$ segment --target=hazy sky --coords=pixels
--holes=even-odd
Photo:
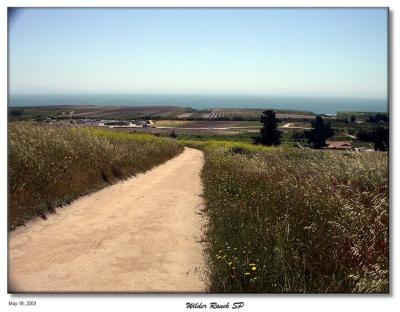
[[[20,9],[12,15],[9,32],[9,81],[11,94],[26,93],[141,93],[247,94],[364,97],[385,98],[387,85],[387,9],[45,9],[30,9]]]

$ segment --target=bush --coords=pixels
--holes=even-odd
[[[247,155],[251,154],[251,150],[243,146],[240,146],[236,145],[229,148],[229,152],[233,154],[238,154]]]
[[[367,142],[374,142],[375,140],[375,130],[364,130],[362,129],[358,131],[357,136],[358,139]]]

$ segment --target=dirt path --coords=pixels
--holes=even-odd
[[[293,127],[294,123],[287,123],[283,125],[278,128],[285,129],[296,129],[305,130],[309,130],[312,128],[308,127],[294,126]]]
[[[203,220],[200,214],[202,186],[199,174],[203,164],[203,153],[197,150],[186,148],[182,154],[146,173],[122,182],[77,200],[67,207],[58,209],[48,220],[35,220],[11,233],[9,237],[9,290],[25,292],[99,292],[103,291],[120,292],[204,292],[204,283],[201,274],[203,262],[200,240]]]
[[[281,128],[288,128],[292,127],[293,123],[287,123],[283,125],[282,124]]]

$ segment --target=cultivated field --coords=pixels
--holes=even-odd
[[[155,126],[158,127],[190,128],[249,128],[253,128],[258,129],[263,125],[258,121],[226,121],[204,120],[160,120],[155,122]]]
[[[54,118],[83,118],[106,119],[114,119],[157,118],[162,118],[175,117],[188,110],[184,108],[171,106],[154,106],[148,107],[144,106],[128,107],[106,106],[82,105],[61,105],[57,106],[20,107],[10,107],[10,119],[25,119],[51,117]]]
[[[146,134],[134,134],[105,130],[97,128],[80,128],[36,125],[27,123],[9,123],[9,132],[9,225],[11,229],[40,214],[44,217],[48,211],[52,211],[54,207],[67,203],[82,194],[87,193],[119,180],[149,169],[154,166],[162,163],[181,152],[183,148],[172,139],[160,138]]]
[[[83,105],[60,105],[58,106],[15,107],[10,107],[9,116],[12,120],[23,120],[49,117],[62,119],[79,118],[102,119],[117,119],[121,120],[134,119],[174,120],[216,120],[227,121],[231,120],[236,121],[259,121],[260,116],[265,109],[253,109],[249,108],[233,109],[228,108],[212,109],[194,109],[186,107],[172,106],[105,106]],[[286,120],[309,120],[315,118],[315,114],[307,112],[302,112],[277,110],[277,117]]]

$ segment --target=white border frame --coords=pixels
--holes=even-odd
[[[142,294],[108,295],[7,295],[7,177],[7,158],[6,147],[1,154],[1,236],[2,253],[0,270],[2,294],[2,306],[9,310],[32,309],[43,311],[70,311],[76,309],[89,311],[94,309],[103,311],[116,310],[140,311],[145,310],[187,311],[185,302],[200,302],[208,304],[213,301],[223,304],[227,302],[244,301],[246,306],[239,311],[306,311],[368,311],[394,311],[400,304],[398,287],[399,283],[399,275],[396,265],[399,261],[398,248],[396,248],[399,233],[397,208],[398,198],[397,187],[399,170],[394,161],[398,152],[398,147],[394,138],[399,135],[400,123],[397,123],[398,117],[396,90],[396,76],[399,72],[399,67],[395,59],[398,43],[395,39],[395,34],[399,33],[396,11],[399,1],[375,1],[371,0],[357,1],[353,0],[323,1],[315,0],[311,1],[235,0],[174,0],[170,1],[162,0],[117,0],[113,1],[99,0],[78,0],[62,1],[42,0],[38,1],[26,0],[3,0],[0,4],[0,68],[4,69],[0,73],[1,124],[1,146],[7,147],[7,70],[7,7],[315,7],[389,7],[391,23],[391,49],[388,54],[392,56],[389,81],[391,85],[390,91],[391,145],[390,165],[391,227],[390,245],[391,263],[391,295],[246,295],[216,295],[212,294],[194,295],[146,295]],[[8,305],[10,301],[29,300],[37,300],[37,307],[13,307]]]

